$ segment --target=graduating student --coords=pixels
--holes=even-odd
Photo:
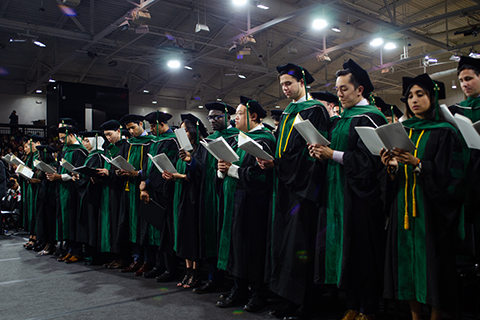
[[[397,106],[385,103],[383,99],[379,97],[374,97],[375,102],[375,106],[384,114],[388,122],[389,123],[398,122],[399,120],[403,115],[403,114]]]
[[[218,270],[217,266],[218,248],[218,235],[222,217],[218,214],[223,211],[222,180],[217,179],[217,161],[205,148],[200,147],[192,161],[187,167],[190,179],[196,183],[200,182],[199,220],[200,228],[200,243],[201,257],[209,262],[209,280],[201,287],[194,288],[193,292],[200,294],[221,290],[223,286],[223,270]],[[234,139],[239,130],[229,125],[231,115],[235,114],[235,109],[229,105],[221,102],[212,102],[205,105],[209,112],[207,119],[215,132],[205,139],[207,142],[222,137],[230,144],[234,143]],[[201,172],[204,174],[194,174],[194,172]]]
[[[121,196],[124,189],[124,180],[115,174],[115,167],[105,161],[104,167],[97,170],[102,177],[102,185],[100,209],[99,223],[98,248],[100,252],[109,252],[113,254],[114,259],[103,266],[112,269],[123,268],[129,259],[128,256],[128,249],[125,245],[121,245],[121,240],[118,236]],[[104,155],[111,160],[117,156],[121,148],[126,142],[122,137],[122,127],[119,121],[115,120],[109,120],[101,125],[100,128],[107,140],[105,147]]]
[[[382,282],[385,216],[381,199],[380,181],[377,177],[382,169],[380,158],[372,155],[366,147],[355,130],[355,126],[365,126],[376,127],[387,123],[383,114],[367,100],[374,88],[366,71],[350,59],[336,75],[337,94],[344,109],[342,117],[337,119],[329,134],[331,146],[309,145],[310,155],[320,160],[328,160],[327,179],[327,194],[326,212],[319,225],[319,256],[317,268],[319,283],[335,284],[342,290],[346,291],[347,305],[348,310],[342,320],[374,319],[382,288]]]
[[[36,218],[37,204],[36,206],[39,185],[40,181],[38,178],[39,173],[36,172],[37,170],[34,165],[34,161],[38,159],[39,155],[36,146],[40,145],[44,138],[39,136],[34,135],[27,138],[23,144],[25,153],[25,157],[23,160],[26,166],[35,172],[32,178],[28,180],[20,176],[23,195],[23,207],[24,229],[29,231],[30,234],[28,243],[24,246],[26,250],[37,249],[34,251],[40,251],[43,243],[36,241]]]
[[[466,165],[464,161],[463,144],[455,128],[439,115],[438,99],[445,99],[444,84],[433,80],[425,73],[414,78],[403,77],[403,94],[406,99],[408,119],[402,122],[410,138],[417,148],[414,152],[408,152],[400,149],[382,150],[382,161],[388,168],[394,189],[388,229],[387,257],[385,267],[385,287],[384,294],[386,298],[405,300],[409,301],[413,320],[421,320],[421,303],[432,306],[431,320],[441,319],[441,313],[444,308],[454,307],[458,299],[458,290],[456,284],[456,268],[454,252],[462,202],[462,181]]]
[[[317,92],[311,92],[310,94],[312,98],[321,102],[326,108],[331,118],[338,116],[338,111],[336,114],[335,110],[335,106],[339,106],[339,99],[335,94],[325,91],[321,91]]]
[[[186,132],[193,149],[189,151],[185,150],[180,150],[176,166],[177,173],[171,173],[165,170],[162,175],[164,179],[175,181],[175,189],[173,209],[174,229],[174,249],[178,257],[185,259],[186,265],[186,271],[184,277],[176,286],[187,289],[196,287],[201,283],[200,274],[200,261],[201,257],[200,246],[199,208],[199,193],[200,187],[199,183],[201,179],[191,179],[191,175],[200,175],[204,173],[199,170],[186,171],[187,165],[192,163],[192,158],[196,157],[200,146],[199,141],[208,135],[205,127],[202,122],[198,118],[191,114],[181,114],[182,121],[181,126]]]
[[[49,181],[45,173],[41,172],[38,177],[41,181],[39,187],[37,201],[37,240],[44,243],[43,250],[39,252],[39,255],[49,255],[54,253],[56,242],[56,186],[55,182]],[[37,149],[39,153],[39,159],[45,163],[55,167],[56,160],[52,154],[57,151],[55,148],[45,145],[37,145]]]
[[[122,170],[117,170],[116,174],[124,179],[124,192],[121,198],[120,213],[118,229],[119,243],[125,245],[127,241],[133,244],[133,261],[130,266],[121,269],[121,272],[130,272],[140,276],[144,273],[141,269],[145,262],[145,250],[141,243],[142,227],[139,215],[140,201],[140,193],[141,175],[147,162],[147,155],[153,136],[148,135],[144,128],[144,116],[132,114],[129,114],[122,117],[120,121],[132,136],[122,147],[119,154],[129,162],[135,169],[130,171]]]
[[[330,126],[330,117],[325,107],[319,101],[311,100],[307,92],[306,86],[314,81],[309,72],[301,67],[290,63],[282,66],[277,66],[278,78],[283,91],[287,98],[292,100],[283,113],[278,132],[274,161],[258,160],[261,167],[265,169],[274,168],[275,172],[271,238],[268,256],[270,260],[269,271],[265,278],[270,284],[270,290],[290,301],[281,308],[270,313],[277,317],[298,317],[302,318],[310,316],[317,301],[317,290],[314,285],[314,265],[315,255],[316,229],[325,181],[326,163],[315,160],[309,155],[306,141],[293,127],[295,116],[300,115],[303,119],[307,119],[326,137]]]
[[[235,283],[226,299],[221,299],[215,304],[219,307],[230,307],[247,302],[243,309],[247,311],[257,311],[263,308],[266,302],[266,287],[264,283],[267,226],[269,211],[273,178],[271,170],[265,171],[260,168],[255,158],[238,147],[238,135],[233,147],[239,157],[239,162],[231,163],[222,160],[218,162],[218,175],[223,180],[224,210],[220,236],[218,262],[218,268],[227,271],[235,277]],[[256,100],[241,96],[235,119],[236,128],[260,144],[267,153],[274,154],[275,142],[273,134],[261,124],[261,120],[267,116],[266,112]]]
[[[57,207],[57,241],[68,241],[69,250],[65,256],[59,258],[58,261],[70,263],[77,262],[82,259],[82,249],[81,244],[76,242],[76,231],[79,203],[77,184],[78,184],[78,177],[70,172],[62,166],[59,165],[57,173],[51,174],[47,173],[47,179],[51,181],[57,181],[59,193]],[[62,158],[58,159],[59,163],[63,159],[67,161],[75,167],[79,167],[83,165],[88,154],[88,152],[83,145],[77,139],[78,129],[70,125],[64,125],[57,129],[60,141],[64,142],[64,146],[62,152]]]
[[[156,276],[157,281],[164,282],[173,280],[177,275],[177,260],[173,248],[174,235],[173,218],[174,182],[163,179],[162,174],[153,163],[151,159],[147,158],[147,165],[145,171],[142,171],[140,190],[140,199],[146,204],[139,209],[148,212],[154,212],[158,219],[158,226],[154,227],[148,220],[142,219],[140,223],[141,227],[141,236],[139,240],[145,249],[145,265],[138,271],[137,275],[143,270],[144,276],[154,268],[156,260],[156,254],[159,250],[157,269],[161,261],[164,262],[166,270],[163,274]],[[170,114],[158,111],[154,111],[145,116],[145,120],[149,122],[151,131],[153,135],[152,143],[148,154],[153,157],[159,154],[164,153],[172,163],[176,163],[179,149],[175,135],[168,125],[168,120],[172,118]]]
[[[77,223],[77,242],[85,244],[85,255],[88,264],[97,263],[98,231],[98,221],[100,214],[100,204],[102,192],[102,185],[98,175],[93,176],[89,174],[81,174],[78,184],[80,205]],[[100,131],[81,132],[80,134],[83,138],[83,144],[89,153],[85,161],[83,166],[94,169],[103,168],[104,161],[102,157],[104,140]]]

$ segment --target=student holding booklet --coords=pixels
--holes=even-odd
[[[239,160],[233,163],[222,160],[218,160],[218,177],[223,180],[224,205],[222,214],[224,222],[220,226],[220,237],[218,261],[218,268],[227,271],[234,276],[235,283],[228,296],[217,301],[216,306],[224,308],[244,305],[243,309],[247,311],[257,311],[264,307],[266,300],[266,286],[264,282],[264,277],[266,249],[266,234],[273,179],[271,171],[265,171],[260,168],[255,157],[238,147],[239,135],[233,148],[238,156]],[[241,95],[235,118],[236,128],[262,146],[263,150],[272,155],[275,145],[275,139],[272,133],[261,124],[261,120],[267,116],[266,112],[256,100]]]
[[[366,320],[374,319],[382,288],[381,276],[383,268],[384,229],[385,219],[378,176],[382,169],[380,158],[371,154],[355,130],[357,126],[377,127],[387,123],[386,118],[373,104],[371,93],[374,88],[366,71],[351,59],[343,65],[344,70],[337,71],[336,80],[337,94],[344,109],[342,116],[335,122],[329,135],[331,146],[309,145],[310,156],[320,160],[328,160],[326,189],[327,193],[326,214],[322,215],[319,225],[326,229],[319,229],[320,254],[316,267],[318,283],[334,284],[346,292],[347,308],[343,320]]]
[[[200,269],[200,261],[201,259],[200,244],[199,208],[198,204],[200,199],[199,194],[200,187],[199,183],[202,179],[190,179],[192,175],[202,175],[201,171],[186,171],[187,165],[192,162],[192,158],[197,157],[197,152],[199,148],[199,140],[208,135],[206,129],[201,120],[191,114],[181,114],[182,123],[180,128],[175,131],[183,130],[186,134],[188,144],[192,149],[188,151],[182,148],[179,152],[179,158],[176,163],[176,174],[165,170],[162,175],[164,179],[175,181],[173,211],[174,233],[174,250],[177,256],[185,260],[186,264],[186,270],[183,279],[176,285],[185,289],[194,288],[201,284]]]
[[[454,250],[455,239],[461,218],[462,192],[464,173],[466,163],[463,145],[457,130],[440,115],[438,99],[445,99],[445,91],[443,83],[433,81],[426,73],[413,78],[403,77],[403,93],[406,100],[408,120],[401,122],[417,149],[411,153],[400,149],[383,150],[381,154],[382,161],[387,167],[389,173],[392,195],[388,229],[385,271],[384,296],[389,299],[409,300],[413,320],[421,320],[421,304],[429,304],[432,308],[431,320],[441,319],[442,309],[455,307],[458,297],[456,285]]]

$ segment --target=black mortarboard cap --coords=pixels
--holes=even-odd
[[[121,127],[121,123],[119,121],[115,120],[110,120],[106,122],[105,122],[99,126],[100,130],[106,131],[109,130],[113,130],[113,131],[117,130]]]
[[[367,72],[362,68],[354,61],[350,58],[348,61],[343,64],[343,69],[349,69],[352,74],[355,78],[358,83],[364,87],[364,93],[369,94],[367,93],[371,93],[374,89],[374,87]]]
[[[281,116],[283,112],[283,110],[277,109],[273,110],[271,110],[271,114],[272,118],[274,116]]]
[[[435,83],[438,87],[438,99],[445,99],[446,95],[445,94],[445,86],[443,82],[436,81],[432,80],[428,74],[424,73],[414,78],[408,77],[402,77],[402,96],[406,96],[413,85],[418,85],[423,88],[429,91],[431,95],[430,95],[433,99],[435,96]]]
[[[190,122],[194,127],[196,127],[198,122],[198,130],[200,131],[200,135],[205,138],[206,137],[208,136],[208,133],[202,121],[191,113],[187,113],[189,114],[180,114],[182,122],[186,120]]]
[[[78,124],[74,119],[68,118],[61,118],[60,120],[59,118],[59,123],[67,125],[70,125],[76,127],[78,126]]]
[[[36,149],[43,152],[44,151],[45,151],[49,153],[53,153],[57,151],[56,149],[50,146],[46,145],[39,145],[35,148],[38,148]]]
[[[132,114],[127,114],[120,119],[120,123],[121,123],[125,126],[129,123],[134,122],[136,123],[141,122],[143,121],[145,117],[140,115]]]
[[[42,142],[47,140],[46,138],[38,135],[30,135],[26,137],[28,141],[29,139],[30,141],[30,139],[35,142]]]
[[[85,138],[88,137],[92,137],[99,136],[103,137],[103,133],[101,131],[93,130],[91,131],[84,131],[79,133],[79,135]]]
[[[78,134],[79,132],[79,131],[76,127],[69,125],[65,126],[63,126],[58,128],[57,131],[59,133],[66,133],[67,130],[69,134]]]
[[[240,103],[246,106],[248,102],[248,107],[250,111],[250,113],[257,113],[258,118],[262,119],[266,117],[267,116],[267,112],[263,109],[258,101],[254,100],[244,96],[240,96]]]
[[[329,102],[338,105],[339,101],[339,97],[334,94],[326,91],[321,91],[317,92],[310,92],[310,96],[314,98],[316,100],[320,100]]]
[[[393,108],[393,112],[397,118],[401,118],[403,115],[403,114],[397,106],[385,103],[383,99],[379,97],[374,97],[375,103],[376,106],[380,108],[382,113],[386,116],[392,116],[392,110]]]
[[[309,84],[315,81],[311,74],[304,68],[301,67],[297,65],[290,63],[285,64],[287,65],[281,65],[276,67],[277,70],[280,75],[287,74],[291,75],[292,76],[298,80],[303,79],[302,68],[305,74],[305,80],[306,84]]]
[[[236,113],[236,109],[227,104],[220,102],[212,102],[210,103],[205,104],[206,109],[209,110],[217,110],[223,112],[225,112],[225,108],[227,108],[227,110],[228,114],[232,115]]]
[[[155,124],[158,120],[158,123],[167,123],[168,120],[172,118],[172,115],[170,114],[159,111],[155,111],[150,113],[145,116],[145,120],[146,120],[151,124]]]
[[[470,57],[464,56],[463,55],[460,59],[457,70],[461,68],[464,65],[468,65],[476,69],[476,71],[480,73],[480,59],[475,59]]]

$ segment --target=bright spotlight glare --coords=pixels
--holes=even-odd
[[[180,61],[176,60],[169,60],[167,66],[168,64],[168,67],[175,69],[180,67]]]
[[[247,0],[232,0],[232,3],[237,6],[242,6],[246,4],[247,2]]]
[[[396,48],[396,44],[393,42],[389,42],[385,44],[384,49],[389,50],[395,49]]]
[[[317,19],[313,21],[312,26],[315,29],[319,30],[324,28],[329,24],[323,19]]]
[[[369,45],[376,46],[374,47],[382,45],[384,42],[385,41],[381,38],[377,38],[373,40],[369,43],[371,44]]]

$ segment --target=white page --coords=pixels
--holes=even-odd
[[[3,160],[10,164],[12,164],[11,160],[11,156],[7,154],[6,156],[2,157]]]
[[[317,144],[325,146],[331,143],[324,137],[319,132],[308,119],[304,121],[301,116],[297,113],[293,126],[302,136],[309,144]]]
[[[416,149],[415,145],[413,143],[409,138],[407,133],[403,126],[400,122],[395,122],[397,123],[386,124],[379,127],[375,129],[379,137],[385,145],[386,149],[391,150],[398,148],[408,152],[410,152]]]
[[[175,134],[179,143],[181,148],[186,151],[190,151],[194,149],[193,148],[189,140],[185,130],[184,128],[179,128],[175,130]]]
[[[440,105],[440,112],[447,122],[448,122],[458,129],[458,127],[453,115],[445,104],[441,104],[443,105]]]
[[[75,167],[73,165],[64,159],[62,157],[60,164],[60,165],[68,171],[72,173],[77,173],[74,171]]]
[[[50,165],[47,164],[42,161],[38,160],[34,160],[34,164],[35,168],[36,168],[46,173],[50,173],[53,174],[57,172],[55,168]]]
[[[34,172],[29,168],[22,164],[18,166],[16,172],[17,173],[23,177],[29,180],[33,177]]]
[[[135,170],[135,168],[124,158],[120,155],[119,155],[112,160],[111,159],[111,164],[122,170],[129,171]]]
[[[208,143],[204,142],[202,143],[206,148],[217,160],[221,160],[232,163],[238,161],[239,157],[231,147],[225,140],[222,136]]]
[[[25,165],[25,163],[19,158],[14,155],[11,155],[10,160],[12,163],[18,166],[19,165]]]
[[[480,137],[478,133],[473,126],[471,120],[468,118],[459,114],[455,114],[454,118],[461,133],[465,140],[468,147],[472,149],[475,149],[480,150]]]
[[[160,154],[155,156],[155,157],[150,154],[148,154],[148,156],[156,167],[161,172],[167,171],[171,173],[178,173],[176,169],[173,165],[168,157],[163,153]]]
[[[255,157],[258,158],[265,160],[273,160],[274,158],[266,152],[264,151],[262,146],[257,142],[242,132],[239,133],[238,145],[239,147]]]
[[[379,156],[382,149],[386,148],[384,144],[378,135],[374,128],[366,126],[362,127],[358,126],[359,127],[355,127],[355,129],[364,143],[365,145],[372,154],[375,155]]]

